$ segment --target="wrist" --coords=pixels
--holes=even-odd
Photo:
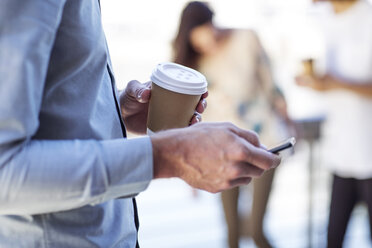
[[[160,132],[150,136],[151,141],[153,149],[153,172],[154,179],[161,178],[168,178],[175,177],[179,176],[178,169],[175,165],[179,163],[178,158],[180,158],[179,152],[177,148],[180,145],[176,144],[179,142],[177,137],[174,133],[174,131],[167,131],[165,132]]]

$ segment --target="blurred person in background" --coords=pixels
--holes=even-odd
[[[138,247],[137,234],[139,225],[134,197],[146,189],[152,179],[159,178],[179,177],[194,187],[214,192],[249,183],[252,176],[257,176],[279,164],[280,158],[264,149],[254,133],[226,123],[205,124],[199,123],[183,129],[175,129],[133,139],[126,139],[126,131],[145,134],[148,106],[151,90],[147,85],[132,80],[120,95],[117,91],[104,33],[102,27],[99,0],[57,0],[43,1],[1,0],[0,6],[0,247],[63,247],[104,247]],[[203,112],[203,96],[196,108],[197,112]],[[194,115],[193,123],[198,122]]]
[[[206,121],[230,121],[241,127],[252,130],[258,133],[264,144],[273,144],[288,136],[287,124],[291,123],[287,113],[286,102],[282,93],[274,83],[273,77],[271,72],[268,58],[255,32],[251,30],[223,29],[216,26],[213,22],[213,13],[207,3],[195,1],[187,4],[182,12],[178,31],[173,44],[174,58],[175,62],[195,69],[203,73],[209,82],[209,93],[208,109],[203,116]],[[258,180],[254,180],[253,203],[249,219],[242,221],[243,217],[238,210],[239,188],[223,191],[221,195],[228,231],[229,248],[235,248],[239,246],[239,240],[243,232],[248,233],[254,240],[258,247],[272,247],[263,231],[263,220],[270,193],[275,171],[271,169]],[[243,231],[243,227],[248,230]]]
[[[372,11],[371,4],[363,0],[315,1],[313,2],[326,2],[331,5],[330,12],[322,23],[324,29],[325,47],[325,61],[326,69],[324,75],[310,74],[298,76],[296,80],[298,85],[309,87],[320,92],[324,92],[327,110],[327,117],[324,132],[326,151],[326,160],[333,174],[333,180],[328,227],[328,247],[342,247],[346,229],[354,206],[360,201],[365,203],[368,207],[371,236],[372,239],[372,162],[370,157],[372,149]]]

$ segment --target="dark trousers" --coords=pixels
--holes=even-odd
[[[347,226],[354,206],[359,202],[363,202],[367,204],[369,216],[370,232],[371,238],[372,240],[372,178],[370,179],[360,180],[352,178],[344,178],[334,175],[333,180],[332,193],[328,228],[327,247],[330,248],[337,248],[342,247],[343,242]]]

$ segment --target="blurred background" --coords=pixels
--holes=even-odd
[[[284,1],[270,0],[215,0],[209,1],[215,12],[215,21],[220,27],[249,28],[256,30],[271,60],[276,83],[282,88],[288,103],[289,115],[296,120],[321,120],[324,114],[322,100],[316,92],[296,86],[294,79],[301,69],[301,60],[305,58],[318,58],[322,56],[322,40],[318,28],[321,22],[319,17],[326,7],[314,5],[310,0],[288,0]],[[276,174],[264,222],[264,228],[270,242],[276,247],[290,248],[295,247],[325,247],[330,196],[331,177],[322,159],[327,155],[322,146],[322,137],[316,133],[314,137],[299,141],[295,148],[295,154],[285,154],[280,168]],[[180,180],[171,179],[153,181],[147,190],[137,197],[141,225],[139,235],[141,247],[145,248],[188,247],[213,247],[220,248],[227,247],[227,233],[219,194],[212,194],[193,190]],[[150,74],[157,63],[171,60],[171,43],[177,29],[181,12],[187,1],[181,0],[160,0],[156,1],[140,0],[133,1],[123,0],[102,1],[102,17],[119,89],[125,88],[127,82],[134,79],[144,82],[149,81]],[[357,206],[354,210],[347,230],[344,247],[372,247],[369,236],[368,214],[364,206]],[[245,194],[238,207],[243,211],[250,208],[251,199],[249,194]],[[256,247],[249,237],[241,239],[240,247]],[[251,191],[249,185],[242,191]],[[318,70],[322,70],[320,64]]]

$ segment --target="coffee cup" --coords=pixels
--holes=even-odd
[[[193,69],[175,63],[167,62],[158,64],[151,74],[152,88],[148,114],[147,129],[148,134],[162,130],[177,128],[187,127],[194,114],[195,109],[201,98],[202,94],[207,93],[207,82],[205,77],[199,72]]]
[[[304,76],[305,75],[311,76],[314,75],[314,60],[310,58],[308,59],[306,59],[302,60],[303,72]]]

